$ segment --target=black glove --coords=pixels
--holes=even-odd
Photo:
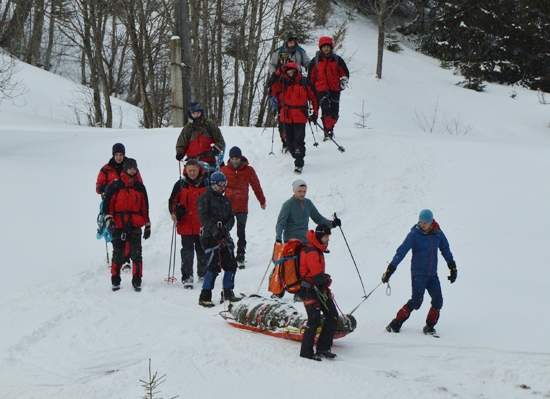
[[[395,269],[392,265],[388,265],[388,266],[386,270],[383,274],[381,279],[382,283],[388,283],[392,274],[394,273]]]
[[[220,241],[226,238],[227,236],[227,229],[222,225],[218,225],[215,230],[213,234],[213,238],[218,241]]]
[[[456,264],[453,262],[452,262],[448,264],[448,266],[450,271],[450,275],[448,276],[448,280],[449,280],[451,284],[455,282],[457,277],[457,271]]]
[[[177,205],[176,206],[175,211],[176,219],[179,221],[185,216],[186,212],[186,208],[179,204]]]
[[[340,227],[342,224],[340,219],[336,216],[334,216],[334,220],[332,221],[332,225],[335,229],[335,227]]]
[[[276,243],[281,244],[282,244],[282,240],[276,239]]]
[[[322,273],[313,277],[313,281],[314,285],[322,289],[327,288],[331,285],[332,281],[330,274]]]
[[[309,122],[311,122],[316,123],[318,119],[318,115],[315,113],[311,114],[308,118]]]
[[[176,159],[179,161],[180,161],[184,158],[184,154],[183,153],[179,153],[179,151],[176,155]]]
[[[151,228],[150,224],[146,224],[144,229],[143,238],[146,240],[150,237],[151,233]]]

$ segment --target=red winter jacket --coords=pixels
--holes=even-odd
[[[313,87],[306,78],[305,79],[297,69],[292,79],[285,73],[289,64],[284,65],[285,72],[281,76],[271,87],[271,95],[276,96],[279,103],[279,119],[280,123],[289,124],[304,124],[307,122],[308,104],[308,100],[311,102],[313,113],[318,114],[318,102],[316,94]]]
[[[308,243],[304,245],[300,253],[300,275],[302,279],[314,285],[314,278],[319,275],[325,273],[325,265],[324,254],[328,247],[317,240],[314,230],[310,230],[307,234],[307,239]]]
[[[194,180],[189,179],[184,173],[184,178],[178,181],[174,186],[169,201],[169,210],[171,214],[175,213],[177,204],[186,209],[183,217],[177,221],[177,233],[180,235],[199,235],[201,227],[198,211],[198,199],[207,189],[207,180],[202,174]]]
[[[227,177],[227,187],[224,195],[229,199],[234,213],[248,213],[249,186],[251,186],[260,205],[265,205],[266,200],[261,187],[259,180],[255,171],[248,163],[248,160],[242,156],[241,165],[237,170],[229,163],[221,168],[221,172]]]
[[[96,194],[103,194],[107,186],[114,181],[120,179],[120,175],[122,171],[123,164],[117,164],[112,157],[109,162],[101,168],[96,181]],[[137,181],[143,183],[141,175],[138,170],[136,177]]]
[[[138,181],[137,175],[132,178],[124,172],[122,172],[119,179],[110,184],[105,191],[106,214],[113,216],[116,229],[129,230],[133,228],[140,228],[150,222],[149,217],[149,208],[147,192],[142,182]]]
[[[336,54],[332,54],[327,57],[320,52],[319,51],[311,62],[308,71],[308,77],[318,93],[327,91],[340,92],[340,78],[345,76],[349,78],[349,71],[343,59]]]

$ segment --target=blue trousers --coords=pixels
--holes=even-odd
[[[439,311],[443,305],[443,298],[439,279],[437,275],[432,276],[420,275],[412,276],[412,298],[406,303],[411,310],[417,310],[421,307],[423,300],[425,291],[427,291],[431,298],[431,306]]]

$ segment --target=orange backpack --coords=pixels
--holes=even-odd
[[[292,293],[296,293],[300,290],[299,261],[299,254],[303,246],[302,242],[297,239],[292,239],[283,244],[276,244],[274,249],[273,260],[275,266],[270,276],[268,290],[277,296],[282,297],[285,291]]]

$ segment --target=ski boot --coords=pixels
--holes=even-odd
[[[393,319],[386,327],[386,331],[396,333],[400,333],[401,323],[399,323],[397,319]]]
[[[112,287],[112,291],[114,292],[120,290],[121,286],[120,288],[120,284],[117,285],[113,284]]]
[[[243,298],[235,296],[234,291],[231,289],[224,289],[221,294],[221,302],[219,303],[223,303],[226,299],[227,300],[232,303],[240,301]]]
[[[199,299],[199,305],[208,308],[214,307],[215,306],[213,302],[212,301],[212,291],[203,289],[200,294]]]
[[[438,336],[437,332],[433,326],[425,325],[423,328],[423,333],[426,335],[430,335],[435,337],[439,337],[439,334]]]
[[[185,278],[182,278],[182,282],[184,290],[185,289],[193,289],[194,287],[194,281],[193,276],[190,276],[190,277],[183,279]]]
[[[306,355],[300,354],[300,357],[307,359],[318,361],[322,361],[322,357],[316,354]]]
[[[338,356],[329,350],[321,350],[323,351],[317,350],[317,356],[326,358],[327,359],[334,359]]]

